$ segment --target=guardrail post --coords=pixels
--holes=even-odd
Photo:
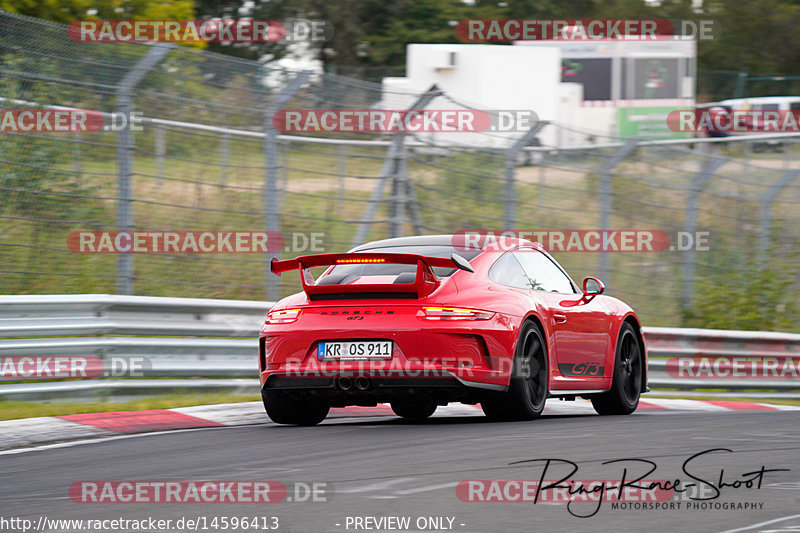
[[[504,230],[511,230],[515,229],[516,219],[516,206],[518,199],[516,195],[515,178],[517,163],[517,156],[536,136],[548,122],[546,121],[539,121],[534,125],[511,145],[505,152],[504,164],[505,178],[506,180],[504,194]]]
[[[130,121],[133,104],[133,90],[136,86],[166,55],[175,44],[169,43],[156,43],[150,47],[147,53],[125,76],[121,81],[116,91],[117,112],[126,119],[126,126],[117,132],[117,166],[118,176],[117,209],[117,231],[130,231],[134,228],[133,213],[132,173],[134,150],[134,139]],[[117,259],[117,273],[116,290],[117,294],[132,294],[134,289],[133,283],[134,275],[134,254],[118,254]]]
[[[275,98],[266,110],[265,119],[264,155],[265,159],[265,184],[264,188],[265,228],[270,236],[280,231],[280,214],[278,210],[278,172],[281,165],[278,152],[278,135],[273,123],[274,116],[302,86],[308,79],[313,72],[309,70],[304,70],[299,73]],[[277,300],[280,296],[280,289],[277,276],[271,272],[269,266],[271,258],[265,256],[265,295],[268,300]]]
[[[685,216],[685,230],[694,237],[697,227],[697,212],[699,204],[699,195],[718,168],[730,160],[726,157],[718,157],[712,160],[704,159],[700,172],[691,181]],[[683,253],[683,281],[681,289],[681,305],[684,313],[690,309],[693,297],[695,270],[695,250],[691,247]]]
[[[800,169],[794,169],[787,172],[761,196],[759,204],[759,248],[758,255],[759,269],[763,270],[766,265],[767,252],[770,242],[771,208],[773,202],[782,189],[788,186],[795,178],[800,173]]]
[[[612,170],[625,159],[634,152],[639,141],[635,138],[631,138],[617,152],[613,154],[605,164],[601,167],[599,176],[600,184],[600,221],[599,226],[601,231],[607,231],[611,229],[612,198],[613,191],[612,174]],[[611,287],[610,272],[610,259],[609,252],[605,251],[599,252],[598,276],[604,283],[607,287]]]
[[[383,197],[383,192],[387,181],[392,178],[392,193],[390,211],[390,236],[395,237],[401,234],[404,215],[398,215],[400,209],[405,210],[407,196],[407,187],[402,176],[404,163],[402,162],[406,157],[404,141],[406,132],[400,130],[393,135],[392,143],[388,149],[378,178],[378,182],[370,197],[369,203],[359,224],[352,242],[354,247],[365,242],[367,233],[375,215],[377,208]],[[435,97],[440,96],[443,92],[434,84],[411,105],[407,110],[417,110],[425,108]]]

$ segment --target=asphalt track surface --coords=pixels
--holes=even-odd
[[[481,416],[438,416],[418,425],[390,417],[329,420],[316,427],[306,428],[263,424],[145,434],[0,455],[0,517],[84,519],[145,518],[172,519],[223,516],[278,516],[280,532],[393,531],[348,527],[347,517],[409,516],[412,531],[428,531],[415,526],[420,517],[451,517],[454,531],[468,532],[525,531],[582,532],[608,531],[691,532],[750,531],[800,531],[800,412],[717,412],[640,411],[629,417],[603,417],[591,415],[545,416],[533,422],[491,423]],[[765,473],[762,488],[726,488],[714,502],[764,504],[758,510],[716,509],[615,510],[607,501],[593,517],[574,517],[564,504],[532,503],[463,502],[456,497],[455,484],[464,479],[540,479],[542,463],[509,464],[539,458],[565,459],[579,464],[573,479],[619,479],[623,468],[618,464],[601,464],[608,460],[642,458],[655,462],[658,468],[648,479],[688,479],[681,467],[690,456],[714,447],[733,450],[705,455],[690,464],[693,474],[716,483],[721,471],[729,483],[763,467],[790,471]],[[328,482],[335,492],[330,501],[259,504],[84,504],[72,502],[67,492],[72,482],[86,480],[210,480],[275,480],[283,482]],[[570,508],[577,514],[591,514],[597,503],[585,503]]]

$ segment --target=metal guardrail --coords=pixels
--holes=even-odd
[[[137,394],[170,389],[259,391],[256,375],[257,336],[265,314],[274,302],[106,295],[54,295],[50,296],[0,296],[0,358],[15,356],[91,356],[103,359],[118,357],[143,357],[150,363],[147,375],[157,379],[93,379],[7,383],[0,385],[0,397],[31,398],[61,397],[70,394]],[[761,369],[770,364],[783,368],[787,361],[796,369],[800,363],[800,334],[676,328],[646,327],[644,333],[649,355],[649,383],[652,388],[685,391],[712,389],[718,392],[696,392],[692,394],[774,397],[799,397],[800,376],[791,374],[757,379],[736,376],[716,377],[676,375],[680,362],[705,357],[706,369],[722,362],[727,369],[738,360]]]
[[[147,377],[140,379],[89,379],[9,383],[0,385],[0,397],[30,399],[101,394],[112,395],[132,395],[179,389],[210,391],[225,390],[258,392],[256,373],[257,336],[267,311],[274,302],[107,295],[47,295],[43,296],[0,296],[0,358],[15,356],[81,356],[102,359],[140,357],[148,361]]]
[[[643,328],[649,355],[649,383],[652,388],[669,388],[681,390],[704,389],[722,389],[734,391],[759,390],[800,391],[800,375],[797,371],[800,364],[800,334],[772,332],[737,331],[687,328]],[[766,377],[754,378],[745,375],[753,369]],[[680,371],[682,361],[688,363],[691,359],[695,360],[693,365],[686,364],[684,373]]]

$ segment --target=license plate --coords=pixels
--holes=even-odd
[[[321,342],[318,346],[318,359],[354,360],[375,359],[389,359],[392,355],[393,345],[392,341],[346,341],[342,342]]]

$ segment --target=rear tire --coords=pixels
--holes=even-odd
[[[419,421],[429,418],[437,409],[437,404],[432,402],[391,402],[391,409],[396,415],[405,419]]]
[[[266,413],[273,423],[306,426],[317,425],[325,419],[330,409],[329,405],[323,401],[317,400],[292,398],[281,392],[273,391],[262,391],[262,397]]]
[[[513,420],[531,420],[539,417],[543,411],[549,390],[549,375],[547,361],[547,351],[542,333],[538,326],[532,322],[528,321],[523,324],[517,345],[509,388],[505,394],[486,398],[480,403],[484,412],[490,419],[506,421]]]
[[[643,361],[643,354],[639,338],[630,323],[626,322],[621,326],[616,352],[612,385],[611,390],[603,394],[593,396],[591,400],[594,408],[599,415],[627,415],[632,413],[637,409],[642,389]]]

